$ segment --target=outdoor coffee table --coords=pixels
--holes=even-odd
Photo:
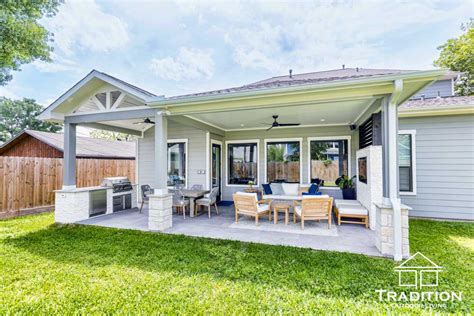
[[[284,211],[285,213],[285,224],[288,225],[289,219],[289,214],[290,204],[284,203],[274,203],[276,204],[272,204],[274,213],[274,224],[277,224],[278,218],[278,212],[280,211]]]

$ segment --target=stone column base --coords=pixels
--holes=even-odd
[[[90,199],[88,191],[63,190],[59,190],[55,192],[55,222],[60,223],[72,223],[89,218],[89,209]]]
[[[394,256],[394,239],[393,216],[393,210],[391,206],[379,204],[376,204],[376,247],[384,256]],[[408,215],[409,207],[401,205],[402,240],[402,254],[403,258],[408,258],[410,254],[409,247],[409,226]]]
[[[149,205],[148,226],[149,230],[154,231],[163,231],[167,229],[172,227],[172,194],[164,193],[156,193],[149,196]]]

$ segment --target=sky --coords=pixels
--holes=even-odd
[[[93,69],[105,72],[159,95],[170,96],[238,86],[274,76],[288,74],[289,69],[299,73],[341,68],[343,64],[347,67],[405,69],[430,69],[439,52],[436,48],[447,40],[461,35],[460,25],[474,15],[474,0],[424,1],[413,0],[399,1],[390,0],[314,1],[145,1],[120,0],[108,1],[93,0],[65,1],[56,16],[42,19],[41,24],[54,34],[52,63],[36,62],[22,67],[22,71],[13,73],[14,78],[6,87],[0,87],[0,95],[12,98],[30,97],[47,106]]]

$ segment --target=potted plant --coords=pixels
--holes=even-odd
[[[340,179],[338,185],[341,189],[343,197],[343,199],[348,200],[355,200],[356,198],[356,194],[354,186],[353,179],[357,176],[353,176],[352,179],[345,175],[343,175]]]
[[[255,182],[251,180],[249,181],[248,182],[249,189],[251,189],[255,183],[253,183]]]

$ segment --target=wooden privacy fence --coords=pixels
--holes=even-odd
[[[284,179],[289,182],[300,182],[300,161],[294,162],[267,162],[267,174],[268,182],[271,182],[275,180]]]
[[[311,160],[311,178],[318,178],[323,179],[326,181],[334,181],[340,176],[339,167],[339,161],[332,161],[332,163],[325,165],[323,161],[317,160]],[[347,175],[347,163],[345,160],[343,163],[343,170],[342,174]]]
[[[0,157],[0,212],[8,212],[34,208],[44,206],[54,205],[54,190],[62,188],[63,166],[63,158],[57,158],[12,157]],[[135,160],[82,159],[76,159],[76,174],[78,187],[93,186],[99,185],[104,177],[117,176],[127,176],[133,183],[135,180]]]

